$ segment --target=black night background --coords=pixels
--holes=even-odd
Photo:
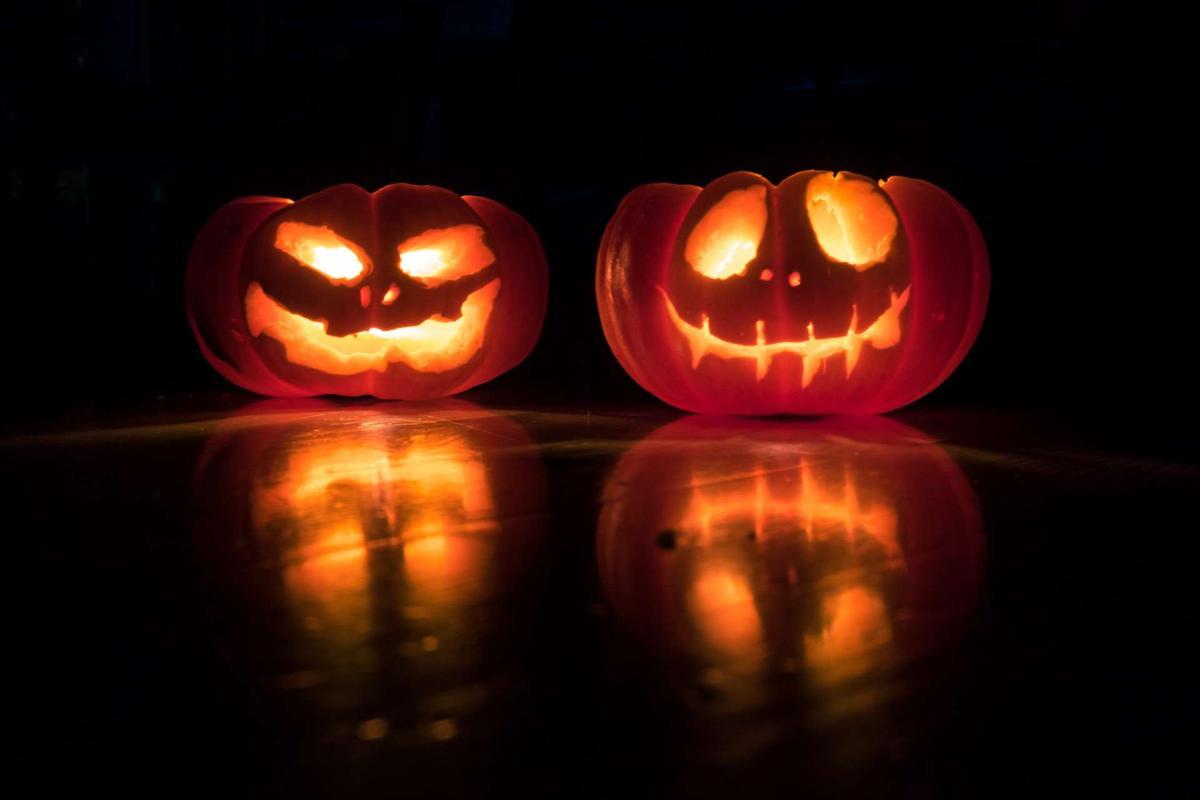
[[[873,177],[904,175],[931,180],[958,198],[980,222],[994,267],[992,313],[971,356],[930,402],[1117,410],[1179,404],[1188,372],[1174,346],[1188,335],[1186,228],[1171,234],[1177,165],[1168,160],[1178,99],[1162,99],[1179,67],[1151,62],[1167,26],[1083,3],[894,5],[858,12],[826,4],[554,3],[33,3],[25,19],[9,28],[6,77],[4,216],[18,242],[9,291],[19,320],[10,342],[37,333],[37,346],[12,346],[10,374],[23,390],[14,400],[38,416],[147,400],[156,396],[226,388],[194,348],[181,310],[183,269],[194,235],[213,210],[236,196],[262,194],[298,198],[343,181],[373,189],[394,181],[429,183],[498,199],[528,218],[542,237],[551,269],[552,295],[543,339],[530,359],[491,388],[547,397],[642,399],[603,342],[591,292],[596,248],[607,220],[628,190],[653,180],[702,184],[735,168],[756,171],[775,181],[806,168],[848,169]]]
[[[190,3],[75,0],[12,3],[2,13],[0,217],[5,233],[3,470],[13,510],[11,561],[21,677],[8,687],[30,717],[11,729],[38,784],[152,796],[717,796],[800,792],[815,796],[994,796],[1115,788],[1136,796],[1182,796],[1198,789],[1183,753],[1196,721],[1195,658],[1183,655],[1196,624],[1196,371],[1195,142],[1181,142],[1194,90],[1182,22],[1134,3],[783,3],[227,0]],[[593,540],[600,489],[626,442],[680,416],[638,388],[612,356],[601,330],[594,297],[595,253],[606,223],[627,191],[653,181],[701,184],[738,169],[776,181],[808,168],[924,178],[950,191],[975,217],[987,241],[993,280],[988,314],[975,348],[943,386],[896,417],[944,443],[978,494],[988,539],[985,589],[966,633],[891,679],[910,688],[903,701],[869,701],[880,715],[791,725],[795,705],[768,702],[760,725],[739,721],[732,744],[709,764],[706,687],[680,697],[624,638],[597,582]],[[353,748],[269,685],[274,656],[221,586],[234,567],[208,565],[196,540],[199,435],[172,444],[164,426],[208,423],[253,401],[209,368],[190,335],[183,307],[183,271],[194,236],[215,208],[243,194],[299,198],[340,182],[375,189],[400,180],[495,198],[527,218],[542,239],[550,269],[550,302],[541,340],[524,363],[462,399],[517,415],[543,453],[549,489],[547,538],[507,628],[497,623],[480,657],[504,678],[462,677],[461,691],[506,699],[479,712],[488,735],[472,734],[469,719],[433,729],[448,751],[407,743],[399,710],[424,706],[398,691],[411,662],[343,704],[392,708],[391,728],[361,727]],[[334,407],[372,414],[382,405],[354,399]]]

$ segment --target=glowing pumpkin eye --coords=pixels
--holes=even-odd
[[[476,225],[465,224],[446,228],[431,229],[404,241],[398,247],[400,270],[423,285],[433,287],[477,272],[494,262],[495,256],[483,242],[484,230]]]
[[[745,274],[749,263],[756,258],[767,222],[766,187],[752,186],[747,188],[731,191],[713,206],[696,225],[688,237],[685,250],[685,258],[695,271],[709,278],[722,280]]]
[[[830,259],[848,265],[861,272],[886,259],[896,232],[898,223],[896,214],[882,193],[869,181],[842,177],[827,172],[811,178],[806,191],[806,207],[809,220],[821,248]]]
[[[283,222],[276,231],[275,247],[335,283],[351,284],[357,281],[366,271],[367,258],[362,249],[352,242],[343,238],[327,227],[294,222]]]

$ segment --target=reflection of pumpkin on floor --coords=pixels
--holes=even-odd
[[[751,667],[769,656],[777,667],[834,666],[861,655],[864,646],[887,643],[891,631],[883,596],[903,565],[894,510],[859,487],[853,475],[838,465],[800,455],[798,466],[788,469],[783,465],[796,459],[767,457],[752,474],[736,481],[723,480],[721,474],[693,473],[692,500],[677,526],[680,554],[691,551],[683,580],[691,585],[686,597],[687,615],[718,661]],[[821,468],[840,475],[816,476]]]
[[[276,643],[280,671],[319,677],[321,695],[332,707],[350,710],[394,675],[411,674],[415,690],[425,680],[454,682],[480,660],[481,647],[503,622],[487,611],[518,588],[544,521],[545,478],[540,459],[525,433],[515,423],[462,402],[444,400],[433,409],[400,412],[327,406],[324,411],[280,412],[234,418],[210,440],[195,479],[197,498],[224,498],[212,505],[200,531],[205,548],[233,565],[224,571],[246,584],[242,602],[266,603],[285,617],[291,640]]]
[[[892,662],[917,644],[935,640],[948,623],[962,618],[974,605],[983,552],[976,500],[960,471],[943,450],[916,431],[887,419],[869,418],[790,422],[692,418],[669,424],[633,447],[618,463],[607,482],[597,544],[603,584],[619,618],[673,658],[681,658],[701,673],[754,681],[773,673],[801,672],[817,680],[840,680]]]

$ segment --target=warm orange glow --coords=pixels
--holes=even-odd
[[[444,228],[428,230],[406,240],[398,246],[400,270],[425,285],[431,287],[475,273],[494,262],[495,256],[483,242],[484,230],[476,225],[465,224]]]
[[[745,274],[748,265],[756,256],[767,222],[766,188],[761,185],[729,192],[708,211],[695,226],[688,237],[685,249],[685,258],[692,268],[706,277],[721,280]]]
[[[382,427],[368,425],[344,430],[332,438],[294,439],[279,467],[254,481],[251,510],[253,528],[265,536],[282,536],[289,544],[284,582],[299,610],[330,636],[353,638],[362,634],[361,627],[370,622],[368,561],[374,548],[398,548],[406,601],[413,605],[469,602],[484,586],[489,551],[483,539],[498,532],[495,508],[482,456],[456,435],[420,435],[398,441]]]
[[[282,222],[276,232],[275,247],[291,256],[304,265],[323,275],[334,283],[353,284],[365,273],[369,259],[358,245],[343,238],[327,227],[294,222]]]
[[[858,479],[850,467],[832,473],[825,459],[782,452],[756,460],[751,468],[731,471],[728,461],[716,460],[693,467],[689,501],[673,528],[696,559],[685,596],[690,620],[703,639],[725,662],[750,667],[761,661],[764,645],[763,597],[756,597],[754,588],[763,582],[744,547],[761,548],[764,555],[787,552],[797,540],[815,544],[835,542],[846,547],[852,558],[872,548],[889,564],[903,564],[896,508],[876,496],[866,478]],[[811,666],[844,670],[853,666],[853,659],[890,640],[891,630],[887,610],[874,588],[838,581],[832,594],[822,591],[819,631],[804,634],[804,658]],[[822,586],[830,579],[821,563],[809,563],[805,581]],[[824,547],[806,552],[836,552]],[[786,547],[782,550],[772,549],[775,542]]]
[[[669,296],[661,288],[669,315],[676,329],[687,340],[692,356],[692,367],[696,368],[704,357],[710,355],[723,359],[748,358],[756,362],[756,380],[761,381],[766,375],[776,354],[794,354],[803,357],[802,387],[808,387],[825,360],[839,354],[845,354],[845,370],[847,378],[852,374],[865,343],[869,343],[876,349],[887,349],[897,344],[901,338],[900,314],[908,303],[909,291],[908,286],[898,295],[892,293],[890,306],[865,330],[857,333],[857,312],[853,314],[847,334],[838,337],[814,338],[811,322],[808,327],[809,339],[768,343],[765,338],[765,322],[759,319],[756,324],[757,338],[755,344],[741,344],[727,341],[711,333],[709,316],[703,314],[699,328],[689,323],[680,316]]]
[[[373,370],[384,372],[390,364],[400,362],[422,372],[442,372],[462,366],[478,352],[484,341],[488,322],[501,283],[498,277],[470,294],[463,303],[460,319],[452,320],[436,317],[412,326],[384,330],[375,328],[344,336],[329,336],[323,322],[311,320],[290,311],[268,295],[257,282],[251,282],[246,295],[246,316],[249,330],[253,336],[265,335],[283,343],[288,361],[335,375],[348,375]]]
[[[699,469],[693,473],[690,501],[678,524],[679,530],[693,536],[699,545],[715,544],[727,537],[740,537],[752,530],[756,541],[765,541],[777,535],[790,536],[801,532],[807,539],[842,537],[852,543],[864,535],[881,545],[889,557],[900,557],[901,551],[897,535],[898,521],[894,510],[886,504],[862,501],[860,487],[851,472],[842,473],[840,485],[825,486],[815,477],[813,465],[806,456],[800,456],[793,466],[782,464],[759,466],[748,473],[730,474],[727,465],[717,464]]]
[[[830,597],[823,598],[821,605],[823,624],[819,633],[804,635],[804,659],[809,666],[841,676],[853,673],[869,665],[872,654],[892,640],[892,626],[886,606],[878,593],[868,588],[856,585],[844,589]]]
[[[720,652],[741,657],[747,660],[757,660],[762,648],[762,622],[755,607],[753,595],[746,577],[731,565],[717,561],[702,564],[687,597],[689,612],[697,628],[709,645]]]
[[[897,216],[883,194],[874,184],[864,180],[827,173],[821,173],[812,178],[807,186],[806,205],[809,220],[821,248],[829,258],[862,271],[884,260],[889,253],[898,225]]]

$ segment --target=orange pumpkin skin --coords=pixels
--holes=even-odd
[[[496,377],[524,360],[539,336],[547,305],[548,273],[539,239],[526,220],[498,203],[481,197],[460,197],[440,187],[393,184],[372,193],[346,183],[293,202],[284,198],[252,197],[237,199],[216,212],[200,233],[192,249],[186,279],[186,303],[190,325],[206,359],[223,376],[245,389],[268,396],[369,395],[386,399],[423,400],[455,394]]]
[[[948,193],[924,181],[897,177],[878,183],[852,173],[798,172],[777,186],[750,172],[731,173],[704,187],[652,183],[627,194],[607,227],[597,256],[596,293],[604,333],[619,362],[641,386],[671,405],[697,413],[756,415],[886,412],[914,401],[940,384],[959,364],[979,332],[987,302],[990,272],[982,234],[968,213]]]

